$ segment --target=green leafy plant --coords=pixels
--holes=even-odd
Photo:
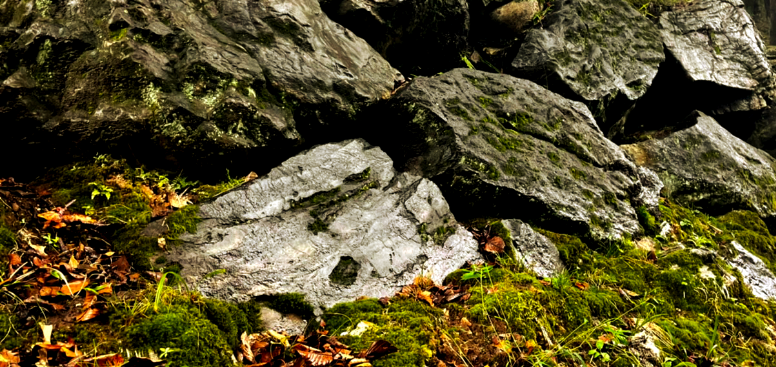
[[[95,182],[91,182],[88,186],[93,186],[94,188],[91,194],[91,198],[93,201],[96,197],[105,196],[106,200],[110,200],[113,189],[103,184]]]
[[[51,237],[51,235],[50,233],[46,233],[43,237],[43,238],[49,246],[50,245],[54,245],[58,244],[59,240],[59,237],[55,235],[55,237]]]
[[[605,363],[610,361],[611,359],[609,354],[603,351],[604,346],[604,342],[601,340],[597,340],[595,345],[595,349],[591,349],[588,353],[591,357],[591,363],[596,359],[600,360]]]
[[[481,279],[485,276],[489,274],[489,273],[493,268],[493,266],[484,266],[480,267],[475,265],[469,270],[461,276],[461,280]]]

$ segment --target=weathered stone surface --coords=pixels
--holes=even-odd
[[[457,216],[531,219],[538,225],[555,230],[605,238],[639,230],[633,208],[626,201],[639,189],[636,168],[616,145],[605,139],[587,108],[581,103],[568,100],[529,81],[508,76],[465,69],[457,69],[448,73],[431,78],[418,78],[409,86],[381,105],[374,115],[376,122],[390,127],[372,138],[396,160],[398,169],[431,178],[440,186]]]
[[[641,186],[641,190],[634,198],[632,203],[634,207],[644,206],[650,211],[658,209],[661,190],[664,186],[658,175],[653,171],[644,167],[638,167],[638,175]]]
[[[741,0],[700,0],[661,15],[659,22],[660,31],[667,49],[679,62],[693,81],[706,81],[728,87],[749,90],[755,90],[770,83],[773,75],[764,52],[764,45],[751,19],[747,13]]]
[[[54,149],[45,153],[46,160],[71,159],[73,155],[91,156],[95,151],[121,153],[157,165],[162,157],[172,164],[194,168],[196,173],[212,164],[222,176],[224,166],[239,160],[256,162],[255,154],[296,145],[303,139],[314,141],[319,134],[312,132],[306,136],[299,131],[329,130],[353,119],[355,111],[389,93],[401,75],[364,41],[326,17],[316,0],[206,1],[175,0],[137,1],[3,2],[0,7],[0,36],[0,115],[6,139],[25,149],[30,145]]]
[[[737,253],[733,259],[728,260],[733,267],[740,271],[744,281],[751,289],[753,294],[758,297],[765,299],[772,299],[776,300],[776,277],[767,267],[763,260],[754,255],[737,242],[733,240],[732,244]]]
[[[515,219],[516,220],[503,220],[502,222],[506,228],[510,231],[513,245],[517,253],[517,257],[529,268],[533,270],[539,277],[549,278],[555,276],[565,268],[559,257],[559,253],[555,245],[548,239],[541,234],[537,233],[527,224]]]
[[[185,244],[166,257],[184,265],[183,275],[205,295],[232,300],[243,300],[254,296],[293,292],[305,293],[309,301],[320,306],[329,306],[361,296],[380,297],[390,295],[422,273],[441,283],[445,276],[469,262],[480,259],[477,243],[469,232],[456,223],[441,192],[431,181],[408,174],[395,172],[390,159],[383,151],[359,139],[340,143],[323,145],[289,159],[269,173],[200,207],[200,213],[205,220],[196,234],[183,236]],[[227,274],[205,280],[201,277],[217,269],[226,269]]]
[[[606,131],[634,101],[643,95],[652,82],[664,57],[662,41],[655,25],[643,16],[624,0],[563,0],[554,2],[556,9],[543,22],[546,28],[530,30],[513,63],[514,75],[531,80],[569,98],[585,102]]]
[[[267,307],[261,307],[261,318],[264,328],[278,332],[284,332],[288,335],[303,335],[308,322],[297,315],[285,315],[277,311]]]
[[[535,0],[526,0],[522,1],[510,1],[494,10],[489,17],[495,22],[494,27],[491,31],[505,31],[514,35],[523,30],[530,25],[535,14],[541,10],[539,2]]]
[[[622,146],[623,150],[639,165],[655,171],[665,185],[666,195],[680,201],[686,205],[692,205],[712,213],[723,213],[732,209],[745,209],[754,211],[764,218],[773,218],[776,213],[776,160],[764,152],[749,145],[731,134],[723,128],[712,118],[699,112],[688,118],[687,128],[671,133],[664,137]]]
[[[464,0],[413,0],[395,1],[373,0],[322,0],[322,6],[331,18],[364,39],[395,67],[406,74],[431,75],[449,70],[462,65],[461,55],[467,50],[470,18],[468,2]]]

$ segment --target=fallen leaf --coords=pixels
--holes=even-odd
[[[324,352],[318,349],[314,348],[304,345],[300,344],[296,344],[292,349],[298,353],[308,361],[313,366],[324,366],[330,364],[333,360],[333,354],[329,352]]]
[[[469,328],[468,327],[472,326],[472,323],[465,317],[463,317],[460,321],[461,326],[465,327]]]
[[[98,316],[99,316],[100,312],[100,310],[95,308],[91,308],[87,310],[78,315],[76,318],[78,322],[84,322],[93,319]]]
[[[425,301],[430,304],[429,305],[433,307],[434,305],[433,299],[431,297],[431,292],[427,291],[422,291],[424,292],[418,292],[417,294],[417,298],[421,300]]]
[[[45,246],[41,246],[35,245],[30,244],[30,248],[31,247],[38,252],[38,254],[45,257],[48,256],[45,252]]]
[[[111,283],[107,283],[97,288],[98,295],[99,294],[112,294],[113,292]]]
[[[9,264],[12,266],[20,265],[22,263],[21,258],[18,254],[14,253],[13,253],[9,255]]]
[[[51,226],[56,229],[62,228],[67,225],[62,221],[62,217],[58,212],[54,211],[50,211],[42,213],[37,216],[46,220],[44,224],[43,229],[45,229]]]
[[[357,358],[365,358],[371,360],[373,360],[389,354],[394,353],[398,351],[398,349],[388,342],[384,340],[377,340],[367,349],[358,354]]]
[[[163,237],[159,237],[157,243],[158,241],[158,244],[159,248],[164,250],[166,247],[166,239]]]
[[[51,287],[45,286],[41,288],[39,292],[39,296],[43,297],[46,296],[56,296],[60,290],[60,287]]]
[[[61,293],[68,295],[73,295],[79,292],[84,288],[90,283],[88,279],[80,280],[71,281],[61,288]]]
[[[589,288],[589,284],[585,282],[575,282],[574,285],[578,288],[582,290],[586,290]]]
[[[243,179],[244,182],[248,182],[253,180],[259,177],[258,176],[255,172],[251,171],[247,176],[246,175]]]
[[[94,224],[98,223],[98,221],[88,216],[80,214],[68,214],[62,216],[62,220],[69,223],[78,222],[86,224]]]
[[[179,209],[191,204],[191,202],[190,198],[186,195],[179,195],[176,193],[172,192],[168,194],[168,196],[169,204],[174,208]]]
[[[61,347],[60,350],[61,352],[65,353],[66,356],[70,358],[75,358],[79,357],[83,355],[83,353],[78,350],[76,346],[74,350],[70,350],[69,348],[65,347]]]
[[[51,344],[51,335],[53,331],[53,325],[46,325],[42,323],[39,324],[42,330],[45,345],[46,344]]]
[[[483,250],[490,253],[495,254],[500,254],[504,252],[505,246],[505,241],[500,237],[496,236],[489,239],[485,245],[483,246]]]
[[[78,260],[77,260],[72,254],[69,261],[69,265],[73,268],[77,268],[79,264]]]
[[[3,350],[0,354],[0,366],[5,367],[11,364],[11,365],[20,363],[20,358],[17,353],[4,349]]]

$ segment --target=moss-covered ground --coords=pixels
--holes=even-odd
[[[776,272],[776,239],[755,214],[739,210],[715,218],[662,198],[659,210],[637,209],[638,217],[648,238],[589,244],[579,238],[534,228],[555,243],[567,270],[550,279],[541,279],[509,255],[494,259],[489,266],[476,265],[449,275],[447,285],[467,293],[453,302],[432,306],[425,300],[398,296],[390,299],[365,299],[333,306],[320,316],[328,331],[356,351],[368,348],[375,339],[387,340],[400,351],[373,362],[374,366],[648,366],[770,366],[776,351],[776,303],[755,298],[737,273],[724,259],[734,254],[731,243],[736,240]],[[88,355],[115,353],[126,355],[154,355],[168,361],[168,366],[231,366],[240,347],[240,334],[261,331],[260,309],[262,305],[314,319],[312,308],[299,293],[236,305],[202,297],[171,274],[163,287],[152,274],[181,271],[177,264],[168,264],[158,238],[173,247],[181,234],[197,230],[197,205],[172,208],[170,193],[192,193],[191,202],[212,197],[239,185],[243,180],[229,178],[221,185],[203,186],[172,174],[149,173],[103,156],[94,161],[58,170],[37,184],[51,193],[52,202],[92,216],[109,225],[99,228],[112,252],[129,260],[131,271],[141,275],[141,281],[114,285],[114,293],[98,296],[102,314],[89,322],[75,322],[70,311],[54,312],[11,295],[11,289],[1,288],[4,302],[0,310],[0,348],[19,351],[30,358],[36,358],[34,344],[41,341],[39,322],[54,324],[53,342],[71,339]],[[0,202],[0,249],[4,254],[20,252],[23,233],[34,223],[8,221],[10,206]],[[472,222],[473,227],[487,226],[489,235],[498,235],[511,243],[509,231],[494,218]],[[47,230],[52,235],[63,236],[66,242],[94,243],[94,239],[78,237],[78,233]],[[147,238],[140,235],[150,222],[163,220],[165,230]],[[646,334],[660,355],[650,355],[639,341]],[[56,301],[80,311],[81,297],[65,300]],[[2,256],[0,272],[5,280],[10,257]]]

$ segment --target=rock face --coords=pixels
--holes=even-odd
[[[324,0],[322,5],[331,18],[366,40],[395,67],[406,74],[431,75],[449,70],[462,64],[461,55],[468,49],[469,13],[468,2],[464,0],[415,0],[395,1],[373,0]]]
[[[186,242],[167,258],[184,266],[183,275],[205,295],[230,300],[244,300],[254,296],[295,292],[305,293],[312,304],[326,307],[361,296],[378,297],[389,296],[422,273],[441,283],[445,276],[470,261],[480,259],[477,243],[470,233],[456,223],[440,190],[429,180],[394,171],[391,160],[383,151],[359,139],[340,143],[323,145],[289,159],[269,173],[200,207],[200,213],[204,220],[196,234],[181,237]],[[226,269],[226,274],[205,280],[201,277],[217,269]]]
[[[765,54],[764,45],[740,0],[701,0],[662,14],[659,20],[659,29],[667,50],[667,58],[649,91],[614,129],[606,134],[617,143],[631,142],[627,138],[641,131],[674,125],[694,110],[699,110],[712,116],[735,135],[748,140],[755,128],[756,114],[767,107],[767,101],[773,99],[774,76]]]
[[[773,74],[764,52],[764,46],[751,19],[747,13],[741,0],[702,0],[677,10],[663,13],[659,21],[660,31],[667,49],[679,62],[693,81],[706,81],[728,87],[747,90],[754,90],[770,82]]]
[[[732,209],[747,209],[755,212],[765,219],[772,219],[776,214],[776,159],[738,139],[723,128],[712,118],[699,112],[687,118],[691,126],[663,137],[621,147],[634,160],[637,165],[646,167],[657,172],[665,186],[667,196],[711,213],[723,213]]]
[[[138,1],[3,2],[0,6],[0,66],[0,117],[7,138],[21,147],[55,148],[45,153],[52,158],[113,152],[152,157],[156,164],[160,156],[175,164],[202,169],[213,163],[223,173],[223,166],[240,159],[255,161],[255,153],[297,145],[301,139],[313,139],[317,134],[303,132],[352,120],[355,111],[389,93],[401,76],[364,41],[326,17],[315,0],[210,1],[170,0],[142,0]]]
[[[456,215],[471,217],[531,218],[552,230],[588,235],[599,239],[639,230],[635,212],[626,201],[639,187],[636,169],[619,148],[604,137],[587,108],[581,103],[568,100],[529,81],[508,76],[464,69],[458,69],[432,78],[418,78],[408,87],[380,106],[374,117],[375,122],[390,127],[373,138],[397,161],[397,168],[432,179],[440,186]]]
[[[537,233],[528,225],[519,220],[503,220],[502,223],[510,232],[512,239],[512,243],[517,253],[518,258],[529,268],[535,272],[538,276],[546,278],[552,277],[558,274],[565,268],[560,259],[559,253],[555,245],[548,239],[541,234]]]
[[[544,20],[545,29],[531,29],[512,64],[514,75],[534,81],[569,98],[586,102],[605,132],[634,101],[643,95],[652,82],[664,57],[662,41],[655,25],[643,16],[624,0],[562,0],[554,2],[556,10]]]
[[[758,297],[765,299],[776,299],[776,277],[768,268],[762,260],[748,251],[736,241],[733,241],[732,244],[738,253],[736,257],[728,261],[731,265],[741,272],[743,280],[751,289],[753,294]]]

